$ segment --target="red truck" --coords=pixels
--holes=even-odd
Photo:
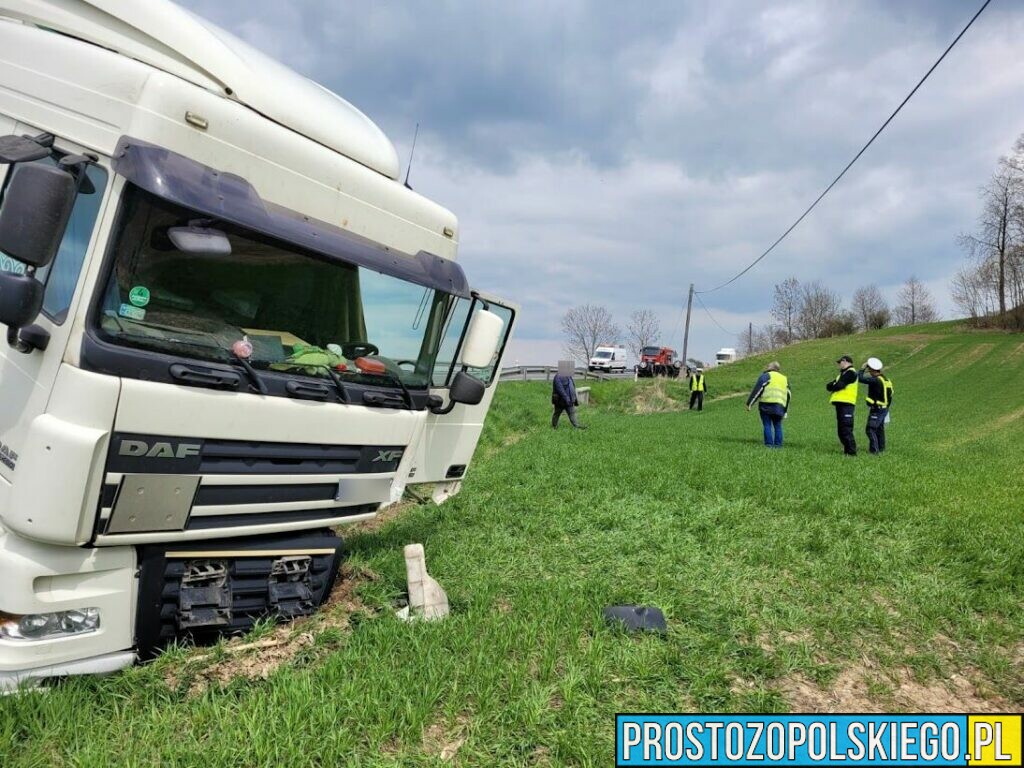
[[[682,361],[676,358],[675,350],[664,347],[649,346],[642,348],[636,374],[640,377],[666,376],[671,377],[679,377],[682,367]]]

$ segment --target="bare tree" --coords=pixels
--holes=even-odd
[[[660,321],[653,311],[644,309],[632,312],[627,328],[627,332],[633,351],[639,355],[641,350],[645,347],[653,345],[657,340],[660,334]]]
[[[953,301],[971,320],[976,320],[988,314],[991,310],[987,301],[987,288],[981,269],[968,267],[964,267],[955,274],[950,284],[950,293]]]
[[[616,325],[610,312],[603,306],[586,304],[576,307],[570,308],[562,318],[562,330],[565,336],[564,348],[566,353],[577,361],[588,362],[594,354],[596,347],[602,344],[618,343],[620,331]]]
[[[831,324],[839,314],[841,307],[841,301],[838,295],[826,287],[819,280],[803,285],[800,290],[800,296],[797,319],[797,328],[802,338],[820,338],[828,334]]]
[[[774,297],[771,314],[785,333],[785,343],[790,343],[794,340],[798,325],[798,321],[801,299],[801,287],[799,281],[793,276],[774,286]]]
[[[897,325],[911,325],[934,322],[939,319],[932,296],[925,286],[915,277],[911,276],[900,290],[897,299],[897,304],[894,310]]]
[[[853,294],[851,302],[851,310],[855,315],[858,328],[864,331],[876,329],[887,324],[888,306],[876,284],[871,284],[856,289]],[[885,317],[886,323],[878,324]]]
[[[996,267],[998,311],[1001,316],[1006,314],[1007,306],[1007,276],[1014,271],[1013,259],[1024,236],[1024,217],[1021,212],[1024,207],[1024,169],[1019,159],[1003,157],[999,161],[996,171],[986,186],[982,188],[982,208],[976,234],[962,234],[959,239],[961,246],[980,263],[992,261]]]

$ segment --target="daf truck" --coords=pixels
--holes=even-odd
[[[338,526],[371,518],[415,483],[440,503],[458,491],[474,453],[515,316],[515,306],[473,290],[456,258],[460,230],[453,214],[400,183],[397,151],[378,127],[348,102],[168,0],[0,0],[0,319],[6,336],[0,362],[0,690],[46,677],[116,671],[179,637],[243,631],[263,615],[286,619],[315,611],[332,587],[341,554]]]

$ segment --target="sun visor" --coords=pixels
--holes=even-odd
[[[303,248],[329,258],[360,266],[426,287],[463,297],[469,297],[470,289],[461,266],[456,262],[422,251],[412,255],[386,248],[333,225],[263,200],[249,182],[237,175],[216,170],[165,148],[127,137],[122,137],[113,156],[113,169],[133,184],[161,198],[203,214]]]

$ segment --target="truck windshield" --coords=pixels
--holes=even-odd
[[[644,347],[641,352],[642,355],[649,356],[657,356],[660,352],[660,347]]]
[[[394,376],[409,388],[426,388],[429,383],[447,314],[454,303],[453,296],[344,262],[326,260],[298,249],[224,223],[206,220],[202,225],[226,234],[231,253],[213,255],[182,252],[171,241],[168,228],[186,226],[200,216],[133,187],[128,188],[113,245],[114,264],[104,291],[99,316],[99,331],[109,342],[210,361],[231,361],[239,350],[251,351],[248,360],[254,368],[325,378],[333,371],[370,383],[392,387]]]
[[[597,359],[606,359],[611,357],[612,355],[611,351],[605,350],[597,350],[594,356]]]

